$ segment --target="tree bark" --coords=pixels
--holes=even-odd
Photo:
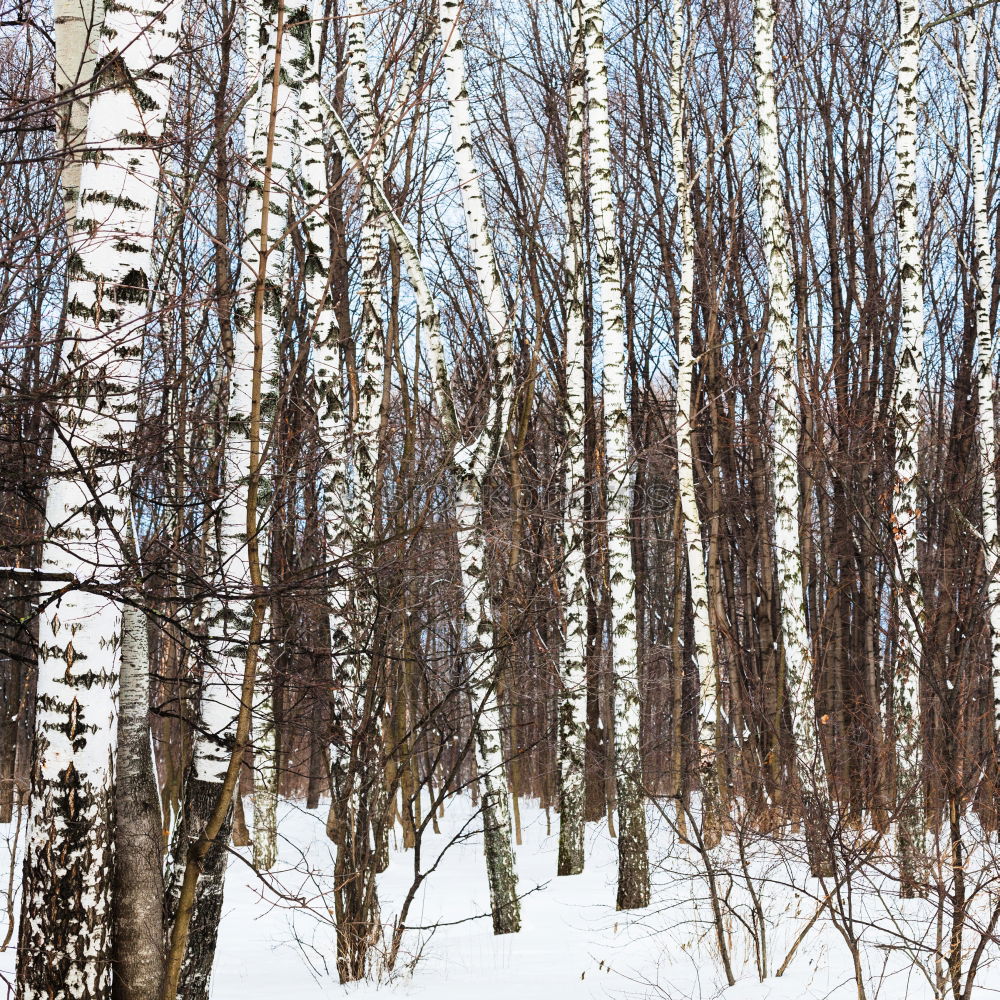
[[[111,991],[110,928],[113,779],[120,666],[121,604],[111,595],[125,568],[121,540],[129,533],[132,447],[143,326],[150,272],[158,170],[155,149],[163,132],[180,9],[176,3],[115,7],[104,20],[94,99],[87,127],[87,145],[93,152],[81,168],[77,224],[72,232],[65,342],[60,367],[67,401],[57,410],[42,570],[67,574],[89,589],[73,585],[45,593],[40,614],[36,742],[25,853],[17,974],[18,1000],[106,1000]]]
[[[918,535],[920,528],[919,468],[920,464],[921,398],[924,376],[924,332],[921,241],[918,225],[917,180],[917,118],[921,28],[919,0],[899,0],[900,30],[900,53],[897,84],[896,167],[896,207],[900,262],[901,342],[893,400],[893,429],[896,451],[892,515],[892,530],[895,541],[894,583],[898,624],[898,646],[893,679],[893,702],[895,731],[896,797],[898,814],[897,843],[902,897],[913,897],[917,891],[919,858],[924,846],[924,819],[919,678],[923,655],[923,591],[919,570]]]
[[[572,41],[565,177],[567,232],[564,253],[564,277],[566,289],[565,350],[566,396],[564,413],[566,444],[565,501],[562,536],[563,549],[562,598],[563,638],[559,703],[559,794],[560,818],[557,875],[576,875],[584,870],[586,717],[587,705],[587,541],[585,507],[587,479],[585,444],[584,298],[586,261],[582,235],[583,213],[583,153],[585,102],[585,70],[579,25],[580,6],[572,4]]]
[[[699,679],[698,739],[702,802],[702,837],[707,846],[715,846],[720,836],[718,747],[719,681],[713,646],[710,616],[709,578],[696,491],[694,425],[697,403],[694,389],[696,360],[693,351],[693,306],[695,258],[695,237],[692,217],[684,129],[685,55],[683,45],[685,8],[679,1],[675,6],[672,35],[670,103],[671,107],[671,141],[682,248],[676,324],[678,366],[677,383],[677,418],[678,490],[687,566],[690,583],[693,626],[693,656]]]
[[[509,422],[513,395],[513,362],[510,323],[485,212],[478,169],[473,156],[469,101],[465,78],[464,47],[457,17],[461,4],[453,0],[440,0],[440,23],[451,126],[450,135],[465,213],[466,228],[493,348],[494,374],[486,426],[473,443],[457,448],[451,461],[457,482],[456,518],[464,598],[464,630],[470,653],[469,684],[474,716],[476,758],[482,802],[484,840],[495,934],[511,933],[520,929],[520,914],[509,808],[509,792],[502,738],[495,618],[488,591],[487,558],[483,528],[483,488],[499,454]]]
[[[247,105],[246,129],[253,167],[248,185],[241,281],[235,305],[234,355],[231,361],[223,467],[224,498],[222,503],[216,587],[205,612],[209,636],[206,643],[198,731],[185,789],[184,815],[175,832],[168,875],[168,919],[172,940],[178,937],[177,921],[190,921],[190,931],[184,930],[176,990],[182,1000],[207,999],[221,910],[232,810],[227,808],[218,830],[206,845],[206,832],[228,783],[243,695],[241,681],[252,656],[255,676],[260,634],[252,641],[260,611],[254,567],[263,565],[259,507],[269,491],[262,471],[261,430],[274,410],[277,377],[275,343],[280,305],[280,246],[273,245],[284,235],[286,211],[280,187],[274,197],[278,212],[271,216],[273,170],[279,101],[287,97],[280,84],[283,50],[288,37],[284,0],[265,5],[263,23],[252,5],[247,12],[247,43],[251,67],[264,67],[258,97]],[[197,871],[188,874],[193,852],[206,850]],[[266,36],[265,52],[257,52],[257,38]],[[254,832],[267,843],[267,829]],[[278,183],[286,183],[283,171],[278,170]],[[286,56],[296,57],[294,42]],[[170,987],[170,975],[164,978],[164,990]],[[263,686],[265,701],[271,693]]]
[[[626,346],[612,182],[609,111],[602,0],[581,0],[580,29],[585,60],[588,97],[591,169],[588,195],[594,215],[598,248],[601,315],[604,344],[604,396],[608,505],[607,520],[611,609],[615,728],[615,771],[617,790],[619,869],[617,904],[619,909],[640,908],[649,905],[649,863],[640,744],[640,706],[638,685],[636,600],[632,553],[632,465],[629,412],[626,396]]]
[[[55,84],[58,97],[59,133],[57,143],[62,153],[60,178],[68,231],[72,229],[78,206],[83,155],[87,137],[90,100],[100,47],[99,39],[104,18],[104,0],[56,0],[53,19],[55,50]]]
[[[997,454],[994,370],[997,346],[989,312],[994,280],[981,106],[982,79],[979,64],[979,30],[978,15],[972,15],[965,22],[965,55],[961,83],[966,105],[970,136],[971,172],[973,185],[974,253],[973,293],[974,297],[977,353],[976,365],[978,406],[977,424],[982,500],[983,541],[986,575],[992,687],[994,701],[993,732],[1000,735],[1000,512],[998,508],[996,469]]]
[[[158,995],[163,967],[163,882],[162,818],[153,758],[149,722],[149,663],[146,615],[132,603],[123,607],[121,690],[118,724],[118,747],[115,798],[113,948],[114,974],[113,1000],[147,1000]]]

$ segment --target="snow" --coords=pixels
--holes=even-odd
[[[810,929],[783,976],[774,974],[816,909],[820,888],[797,857],[795,840],[750,842],[752,885],[761,898],[766,930],[768,978],[761,982],[757,973],[748,892],[734,846],[727,842],[718,849],[718,863],[733,875],[718,879],[735,912],[725,922],[736,985],[726,989],[707,894],[707,883],[692,852],[676,841],[657,809],[649,810],[654,877],[653,904],[643,911],[615,912],[616,851],[605,824],[587,824],[587,869],[582,875],[557,878],[558,817],[547,833],[545,813],[531,802],[522,802],[524,844],[517,849],[524,926],[520,934],[494,938],[488,913],[488,889],[476,814],[467,798],[450,800],[438,834],[424,834],[423,868],[437,865],[417,894],[407,923],[417,928],[405,933],[395,973],[378,967],[370,981],[345,987],[337,983],[331,885],[333,849],[324,832],[325,806],[311,813],[297,803],[282,801],[279,812],[279,863],[264,883],[249,866],[250,849],[235,850],[231,861],[212,992],[213,1000],[265,1000],[287,996],[308,1000],[341,996],[361,1000],[378,995],[441,1000],[556,1000],[591,997],[744,1000],[858,1000],[852,957],[843,937],[825,911]],[[866,998],[931,999],[935,993],[922,965],[933,978],[934,905],[928,900],[901,901],[869,876],[857,878],[850,902],[861,949]],[[383,922],[390,928],[413,877],[413,852],[396,848],[379,882]],[[0,828],[0,934],[6,924],[6,893],[12,828]],[[1000,992],[1000,965],[988,961],[980,970],[971,1000],[983,1000]],[[0,954],[0,974],[13,979],[13,944]],[[966,941],[969,954],[979,939],[970,932]],[[983,892],[984,908],[997,902]]]

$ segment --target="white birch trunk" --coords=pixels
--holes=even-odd
[[[970,139],[974,224],[974,268],[973,281],[976,323],[978,416],[977,423],[981,478],[983,535],[990,637],[992,686],[994,701],[994,733],[1000,733],[1000,563],[1000,516],[998,512],[996,466],[997,455],[994,368],[996,356],[996,340],[990,321],[989,308],[993,285],[993,269],[982,120],[980,109],[982,98],[982,82],[979,60],[979,18],[974,14],[965,21],[965,56],[961,83],[967,109]]]
[[[340,332],[330,290],[331,244],[327,214],[329,194],[324,143],[325,115],[320,87],[319,49],[322,31],[322,4],[314,12],[309,63],[301,100],[303,127],[301,158],[301,180],[308,203],[302,229],[306,248],[305,287],[313,346],[311,361],[316,398],[318,428],[325,455],[321,481],[326,562],[331,568],[333,582],[330,592],[329,632],[333,669],[334,730],[339,733],[330,748],[331,768],[335,789],[340,790],[347,765],[343,729],[351,714],[348,693],[352,686],[350,646],[350,606],[352,537],[347,452],[347,427],[340,357]],[[338,807],[336,794],[330,808]]]
[[[84,143],[86,138],[91,86],[99,47],[100,30],[104,17],[104,0],[55,0],[53,21],[55,50],[55,88],[60,101],[58,146],[63,154],[61,181],[67,224],[71,227],[76,214]]]
[[[120,539],[128,536],[132,448],[159,174],[155,149],[163,131],[180,10],[177,3],[116,5],[105,17],[95,92],[87,127],[87,146],[94,152],[81,167],[78,222],[71,235],[66,340],[61,367],[70,389],[58,411],[47,500],[42,570],[66,574],[90,586],[114,588],[126,573]],[[25,854],[17,978],[19,1000],[106,1000],[112,979],[109,953],[113,776],[120,664],[121,606],[109,593],[72,589],[49,593],[40,612],[35,760]]]
[[[289,226],[291,222],[290,180],[299,132],[299,108],[307,55],[306,39],[311,15],[308,3],[285,3],[279,62],[278,85],[273,95],[273,106],[266,100],[261,106],[269,109],[273,132],[269,190],[267,200],[268,253],[264,268],[264,330],[261,414],[261,446],[265,447],[277,408],[278,393],[277,340],[282,320]],[[264,652],[258,662],[253,723],[254,738],[253,854],[256,868],[270,870],[277,857],[277,779],[276,738],[274,720],[272,655],[268,650],[267,623],[265,619]],[[266,568],[268,532],[261,517],[272,490],[268,476],[259,476],[258,511],[260,566]],[[276,3],[264,11],[276,20],[279,15]],[[266,152],[266,143],[257,138],[255,153]],[[258,132],[264,125],[258,116]]]
[[[565,349],[566,397],[564,417],[566,441],[565,502],[562,531],[563,559],[562,592],[563,643],[561,657],[561,689],[559,697],[559,761],[560,827],[557,872],[560,876],[580,873],[584,870],[587,607],[585,496],[586,484],[585,433],[585,315],[584,310],[586,258],[583,243],[583,156],[585,101],[585,71],[579,26],[579,4],[571,6],[571,59],[565,178],[567,232],[563,263],[566,292]]]
[[[924,375],[922,255],[918,218],[917,185],[917,119],[921,29],[919,0],[899,0],[900,50],[897,89],[896,152],[897,156],[896,207],[899,247],[901,311],[901,346],[894,395],[893,430],[896,450],[892,524],[896,545],[895,586],[898,620],[898,648],[893,680],[897,797],[899,809],[898,844],[902,895],[913,895],[919,854],[923,845],[923,792],[919,679],[922,657],[923,597],[918,558],[920,503],[918,492],[921,422],[920,401]]]
[[[482,520],[482,481],[473,473],[459,471],[467,457],[460,448],[455,462],[457,484],[456,517],[463,592],[463,629],[468,651],[470,696],[472,700],[475,753],[484,829],[484,848],[490,892],[494,934],[514,933],[520,930],[520,909],[517,891],[517,874],[512,841],[508,783],[502,734],[503,728],[496,681],[495,623],[487,586],[486,551]]]
[[[189,845],[199,837],[221,790],[232,752],[254,607],[248,518],[254,453],[266,443],[277,390],[276,338],[282,301],[282,239],[286,228],[288,151],[279,142],[279,117],[295,113],[281,76],[293,69],[297,39],[286,45],[292,32],[279,29],[290,17],[281,0],[273,0],[256,10],[251,3],[246,16],[247,51],[259,57],[263,75],[257,97],[247,105],[245,124],[251,171],[248,185],[240,277],[234,309],[235,317],[223,461],[219,564],[216,588],[206,607],[207,642],[205,647],[198,733],[195,737],[192,768],[185,786],[184,816],[173,837],[167,892],[167,911],[171,915],[183,879]],[[231,815],[208,855],[196,887],[196,897],[177,995],[185,1000],[207,1000],[223,898],[226,852],[231,826]],[[255,779],[255,811],[260,800],[266,815],[272,788],[268,783],[269,685],[258,680],[253,717],[263,773]],[[257,483],[254,544],[262,567],[266,565],[266,533],[260,529],[270,487],[261,460]],[[255,860],[260,840],[264,852],[274,849],[270,831],[255,812]],[[251,440],[251,415],[258,390],[260,394],[261,441]],[[259,324],[261,342],[257,345],[258,281],[262,285]],[[265,38],[263,53],[258,50],[257,33]]]
[[[648,850],[640,746],[640,701],[637,664],[638,646],[631,522],[633,475],[627,390],[627,357],[612,182],[609,111],[602,0],[581,0],[581,19],[588,97],[591,167],[589,196],[594,216],[600,266],[599,276],[604,358],[604,394],[608,503],[607,523],[611,601],[613,671],[615,682],[615,756],[619,825],[619,877],[617,903],[619,910],[648,906],[649,898]]]
[[[369,228],[376,217],[367,188],[363,239],[365,259],[363,274],[361,393],[353,454],[356,474],[360,463],[367,487],[351,484],[348,463],[348,425],[340,357],[340,334],[329,288],[331,260],[330,234],[326,216],[329,195],[323,141],[326,116],[318,63],[323,3],[317,2],[308,70],[302,101],[304,132],[301,167],[303,186],[310,204],[304,227],[307,254],[306,289],[313,334],[312,367],[320,435],[326,456],[322,471],[323,512],[326,558],[331,573],[329,629],[333,672],[333,739],[330,750],[333,790],[326,832],[337,843],[338,968],[342,982],[363,976],[369,948],[375,943],[380,928],[378,895],[372,867],[367,804],[362,801],[363,775],[351,766],[352,746],[356,741],[370,661],[369,644],[362,631],[371,626],[371,589],[362,582],[363,595],[358,593],[355,551],[360,546],[359,559],[369,559],[382,396],[381,278],[379,273],[380,231]],[[356,96],[370,105],[364,25],[359,9],[353,6],[348,32]],[[368,760],[371,780],[379,780],[374,760]]]
[[[347,801],[349,818],[367,813],[380,871],[388,865],[388,837],[392,810],[386,794],[383,763],[384,749],[378,717],[364,707],[370,687],[378,611],[375,598],[374,551],[380,531],[376,521],[378,482],[379,446],[384,416],[384,383],[385,341],[382,308],[382,229],[374,197],[367,184],[360,185],[361,228],[359,262],[360,273],[359,294],[360,303],[356,414],[352,437],[353,483],[351,511],[355,565],[352,592],[354,631],[354,715],[359,741],[358,769]],[[364,7],[358,0],[347,0],[347,39],[348,59],[362,145],[369,162],[373,184],[381,190],[384,183],[384,144],[374,103],[369,66]],[[364,792],[370,800],[363,805],[357,798]],[[370,716],[368,724],[361,728],[360,721]]]
[[[211,636],[201,695],[200,728],[194,747],[194,778],[220,785],[228,767],[232,737],[239,708],[239,692],[252,609],[246,515],[251,456],[249,425],[253,402],[255,351],[253,314],[255,290],[262,266],[260,249],[271,116],[271,87],[277,41],[273,11],[265,5],[263,27],[267,40],[263,52],[256,52],[256,34],[261,28],[260,12],[251,5],[247,12],[248,51],[255,52],[264,64],[257,98],[247,105],[244,122],[252,168],[248,185],[239,285],[235,302],[234,353],[231,363],[223,471],[219,584],[205,615]],[[264,283],[262,319],[261,386],[273,386],[276,375],[274,345],[280,297],[280,253],[269,252],[262,279]],[[268,240],[279,237],[284,229],[283,212],[270,213],[271,201],[279,201],[273,180],[268,195]]]
[[[368,186],[363,184],[360,193],[362,219],[359,262],[360,272],[360,363],[358,376],[357,424],[354,430],[353,457],[357,482],[355,493],[355,527],[361,545],[367,548],[372,544],[375,528],[373,521],[379,439],[383,415],[384,338],[382,312],[382,227],[379,221],[379,214]],[[357,0],[348,0],[347,40],[349,62],[360,134],[364,150],[370,157],[373,182],[381,188],[383,182],[384,141],[378,130],[378,121],[373,101],[368,59],[367,38],[363,7]],[[364,619],[371,603],[369,593],[365,608],[359,609]]]
[[[495,648],[495,618],[488,590],[487,555],[483,530],[483,487],[498,455],[508,426],[513,394],[512,345],[507,310],[485,212],[478,169],[474,160],[462,37],[457,17],[462,5],[454,0],[440,0],[439,9],[445,75],[451,125],[450,135],[466,219],[466,228],[494,354],[494,378],[486,427],[475,441],[455,451],[452,461],[458,488],[456,507],[459,551],[464,594],[464,632],[470,652],[469,682],[474,714],[476,758],[484,824],[484,840],[495,934],[513,933],[520,929],[520,914],[509,808],[509,791],[502,734],[503,726],[498,695],[498,664]]]
[[[756,0],[754,8],[754,56],[758,117],[760,205],[769,288],[767,336],[774,370],[774,402],[773,443],[775,522],[775,562],[780,594],[780,631],[785,667],[785,683],[797,753],[797,774],[810,810],[814,795],[826,795],[825,761],[817,737],[814,696],[815,680],[807,622],[800,536],[799,504],[802,492],[798,466],[799,402],[796,386],[797,350],[792,322],[791,270],[780,161],[779,130],[773,64],[775,13],[773,0]]]
[[[682,248],[676,336],[678,365],[677,384],[677,422],[678,488],[692,602],[694,659],[699,678],[698,738],[701,781],[704,839],[711,845],[717,840],[719,817],[718,731],[718,674],[714,654],[709,613],[708,572],[695,484],[694,439],[693,418],[697,401],[694,396],[695,361],[692,342],[695,245],[684,135],[685,87],[683,42],[685,7],[678,2],[675,7],[673,22],[670,101],[671,111],[671,143]]]

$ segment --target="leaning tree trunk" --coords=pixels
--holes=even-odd
[[[484,827],[484,844],[490,888],[494,932],[499,935],[520,930],[520,912],[509,810],[509,792],[502,736],[503,729],[497,688],[499,681],[495,641],[495,621],[488,589],[485,540],[483,533],[483,488],[497,458],[508,426],[513,396],[513,354],[509,317],[484,206],[478,169],[474,160],[462,37],[457,17],[461,4],[455,0],[440,0],[439,8],[444,68],[451,124],[450,135],[465,212],[466,228],[493,349],[494,379],[486,427],[472,445],[456,449],[452,461],[458,487],[456,509],[459,551],[464,592],[464,633],[470,648],[470,686],[474,716],[476,759],[479,776]]]
[[[901,310],[901,347],[893,399],[893,432],[896,450],[892,516],[892,530],[896,545],[894,581],[898,623],[898,648],[893,679],[896,767],[896,794],[901,895],[910,898],[917,892],[919,858],[924,844],[924,796],[921,757],[921,730],[919,676],[922,661],[923,593],[919,572],[918,543],[920,504],[918,493],[921,421],[920,402],[924,363],[924,334],[921,242],[918,224],[917,181],[917,112],[921,29],[919,0],[899,0],[901,43],[897,83],[896,170],[896,209],[899,245]]]
[[[480,662],[494,662],[493,627],[483,576],[485,561],[481,530],[481,495],[477,494],[479,478],[462,474],[464,469],[475,468],[475,455],[483,456],[482,437],[458,453],[451,463],[460,487],[456,511],[460,547],[467,546],[461,558],[466,596],[463,612],[475,662],[470,685],[477,728],[476,753],[481,776],[503,774],[503,758],[499,740],[499,705],[492,677],[477,667]],[[440,316],[417,251],[383,191],[374,182],[336,111],[324,100],[327,121],[342,152],[352,168],[360,170],[382,213],[383,223],[395,241],[413,289],[428,349],[434,399],[447,440],[455,442],[460,434],[440,328]],[[498,877],[509,902],[494,910],[494,930],[499,933],[520,927],[512,849],[509,871],[504,871],[502,854],[499,849],[493,855],[501,863],[490,874],[491,884]],[[494,812],[493,831],[500,830],[510,843],[509,814],[505,775],[502,795],[493,790],[487,807]],[[494,392],[487,428],[505,426],[497,415],[503,408],[503,397]],[[477,623],[475,635],[469,635],[473,623]]]
[[[106,16],[87,133],[88,155],[81,170],[77,226],[72,230],[65,346],[61,365],[66,401],[58,409],[46,510],[47,531],[41,567],[70,585],[46,594],[39,616],[39,651],[35,753],[24,864],[17,974],[18,1000],[105,1000],[110,995],[111,861],[114,763],[122,617],[121,604],[109,594],[125,571],[120,539],[128,535],[132,449],[158,174],[155,150],[163,130],[180,9],[176,3],[115,7]]]
[[[571,11],[573,22],[565,180],[567,232],[564,254],[564,277],[566,290],[565,381],[566,495],[562,531],[563,582],[562,593],[563,636],[558,717],[559,792],[560,820],[557,874],[574,875],[584,870],[587,616],[586,528],[585,379],[584,354],[585,326],[584,300],[586,258],[583,243],[583,150],[585,103],[585,71],[579,26],[579,6],[574,2]]]
[[[697,403],[693,390],[695,367],[692,338],[695,242],[684,136],[684,67],[683,34],[685,8],[679,1],[674,12],[672,42],[672,65],[670,95],[671,113],[671,141],[682,248],[676,329],[678,362],[676,435],[680,508],[691,593],[694,644],[693,651],[699,679],[698,739],[701,782],[703,839],[709,847],[718,842],[721,817],[717,720],[719,711],[718,688],[718,670],[714,655],[710,622],[708,573],[695,485],[695,450],[693,421]]]
[[[997,453],[994,372],[996,341],[989,314],[993,283],[993,268],[982,120],[980,109],[982,81],[979,66],[979,18],[973,15],[965,23],[966,48],[961,83],[968,113],[973,191],[974,231],[974,267],[973,284],[976,322],[978,407],[977,433],[979,446],[982,501],[983,538],[990,636],[992,686],[994,697],[993,733],[1000,734],[1000,560],[1000,518],[998,514],[997,485],[995,468]]]
[[[626,394],[627,372],[626,345],[612,181],[608,92],[602,0],[577,0],[581,3],[580,30],[585,60],[588,96],[591,159],[589,197],[593,209],[598,247],[601,315],[604,344],[604,385],[608,503],[607,518],[611,604],[615,729],[615,773],[617,785],[619,828],[619,874],[617,904],[619,909],[641,908],[649,904],[649,864],[640,743],[640,708],[635,580],[632,557],[631,518],[633,490],[629,410]]]
[[[122,650],[115,799],[113,950],[114,966],[113,1000],[148,1000],[158,995],[163,968],[163,844],[161,807],[154,767],[149,720],[149,665],[146,615],[132,602],[123,607]]]

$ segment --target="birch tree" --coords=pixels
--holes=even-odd
[[[640,708],[637,671],[638,644],[631,519],[633,487],[629,410],[626,391],[627,359],[615,213],[613,195],[603,0],[581,0],[580,27],[586,72],[590,165],[588,197],[594,216],[599,262],[600,307],[604,357],[605,444],[607,461],[609,578],[611,597],[612,656],[615,691],[615,763],[619,825],[619,871],[617,903],[619,909],[641,908],[649,904],[649,863],[640,746]]]
[[[374,521],[378,451],[383,414],[385,348],[382,313],[382,230],[378,210],[366,185],[360,189],[361,229],[359,260],[360,365],[358,375],[357,417],[353,437],[353,457],[356,486],[354,493],[354,525],[357,547],[368,556],[377,530]],[[359,0],[349,0],[347,24],[348,57],[362,147],[371,158],[373,184],[384,185],[384,139],[380,132],[372,93],[364,10]],[[360,618],[370,623],[373,607],[369,585],[358,596]],[[369,669],[362,668],[358,679],[363,686]],[[359,643],[359,656],[368,656],[360,647],[367,649],[371,643]]]
[[[347,448],[348,427],[341,370],[341,335],[330,288],[331,250],[329,226],[326,216],[329,199],[325,146],[326,112],[323,104],[319,58],[323,29],[322,10],[314,5],[307,64],[300,105],[303,124],[300,157],[300,179],[305,205],[302,227],[305,248],[304,287],[312,344],[310,360],[319,435],[324,451],[321,483],[326,560],[334,581],[329,592],[329,632],[333,669],[333,695],[336,705],[334,729],[347,720],[346,693],[350,686],[349,590],[352,546]],[[330,749],[334,791],[339,788],[346,764],[343,745],[335,740]],[[339,795],[335,794],[330,809],[339,809]]]
[[[281,245],[286,230],[288,142],[277,143],[279,117],[295,116],[286,78],[302,60],[294,16],[303,24],[307,20],[278,0],[263,6],[262,15],[251,6],[247,10],[246,35],[250,69],[264,69],[258,97],[248,103],[245,125],[250,151],[251,170],[247,193],[240,285],[236,298],[233,349],[229,376],[217,584],[205,616],[210,636],[205,649],[199,728],[194,745],[193,763],[185,787],[184,817],[174,834],[168,885],[168,911],[172,916],[184,879],[189,847],[200,837],[217,803],[229,769],[246,659],[260,650],[251,648],[251,636],[258,631],[260,604],[254,593],[263,582],[262,512],[270,489],[263,471],[261,450],[277,391],[276,339],[283,299]],[[210,849],[196,884],[196,894],[177,993],[187,1000],[207,999],[223,895],[230,816]],[[270,691],[266,679],[257,685],[256,707],[257,739],[264,762],[258,792],[265,798],[273,794],[267,767]],[[273,858],[273,829],[259,819],[267,810],[255,805],[255,834],[262,863]],[[265,39],[264,52],[257,51],[257,35]]]
[[[690,187],[684,131],[685,89],[685,54],[683,44],[685,8],[677,2],[674,12],[672,31],[670,103],[671,113],[671,145],[681,241],[681,265],[676,324],[677,360],[677,409],[676,428],[678,464],[678,491],[691,596],[694,644],[693,651],[699,678],[698,740],[699,745],[704,839],[710,846],[718,840],[720,786],[717,759],[718,677],[711,632],[708,575],[695,482],[694,416],[697,403],[694,392],[695,360],[693,345],[693,291],[695,260],[695,239],[690,200]]]
[[[974,237],[973,283],[977,354],[977,389],[978,403],[977,430],[982,497],[982,520],[990,638],[992,687],[994,699],[994,731],[1000,734],[1000,584],[1000,516],[998,512],[996,469],[997,456],[994,369],[996,357],[996,342],[989,311],[994,279],[982,119],[981,115],[982,83],[979,58],[980,32],[978,14],[966,18],[964,27],[965,49],[960,84],[967,110],[970,145],[970,168],[973,192]]]
[[[380,930],[377,886],[371,859],[369,804],[361,800],[382,782],[376,771],[381,743],[362,749],[359,771],[351,767],[350,742],[370,740],[370,734],[357,732],[371,666],[370,643],[361,632],[371,629],[374,602],[359,559],[369,559],[373,534],[375,478],[382,409],[382,346],[380,262],[381,230],[370,192],[364,187],[362,234],[361,297],[362,361],[353,454],[355,475],[352,483],[348,461],[349,428],[341,370],[341,336],[329,286],[331,261],[330,232],[325,216],[329,198],[324,143],[326,113],[321,88],[320,54],[323,10],[320,3],[315,10],[306,79],[302,94],[303,140],[301,150],[301,180],[307,206],[302,228],[306,251],[305,288],[312,333],[312,366],[319,432],[325,458],[322,469],[323,522],[327,564],[330,568],[329,630],[333,669],[333,742],[330,748],[333,789],[327,833],[337,842],[336,886],[338,970],[342,983],[364,977],[368,953]],[[367,142],[374,142],[374,117],[367,64],[367,41],[362,9],[352,2],[348,23],[348,46],[356,101],[366,110],[362,114]]]
[[[511,933],[520,930],[520,913],[509,809],[509,793],[502,736],[503,726],[497,692],[499,666],[495,648],[496,633],[495,618],[488,590],[487,559],[483,525],[483,488],[499,454],[509,423],[513,392],[513,357],[510,324],[485,211],[478,170],[473,154],[463,41],[457,17],[462,5],[456,0],[440,0],[439,8],[444,68],[451,125],[450,134],[466,219],[466,229],[493,350],[493,383],[486,425],[474,440],[455,449],[451,460],[457,483],[456,517],[464,599],[464,632],[470,647],[469,683],[473,705],[477,770],[481,794],[485,849],[495,934]]]
[[[773,444],[775,521],[774,528],[775,561],[780,593],[780,628],[791,719],[798,757],[798,773],[807,801],[826,792],[825,763],[817,738],[814,698],[815,680],[807,621],[800,539],[799,505],[802,492],[798,460],[799,428],[799,404],[796,386],[797,352],[792,322],[791,275],[787,221],[783,198],[779,129],[773,65],[775,12],[772,0],[756,0],[754,7],[754,69],[756,82],[760,205],[768,281],[767,339],[772,353],[774,388]]]
[[[923,783],[920,744],[921,735],[919,673],[922,659],[923,595],[918,556],[920,516],[919,484],[921,417],[920,406],[924,372],[924,332],[921,242],[918,221],[917,182],[917,128],[919,68],[922,27],[919,0],[899,0],[900,46],[897,83],[896,161],[896,217],[898,233],[901,312],[901,345],[893,397],[893,433],[896,451],[892,515],[892,527],[896,545],[895,590],[898,625],[898,646],[893,679],[893,698],[898,818],[898,848],[902,896],[913,896],[916,891],[917,857],[923,846]]]
[[[570,875],[584,871],[587,612],[585,493],[587,478],[585,447],[585,381],[584,352],[585,318],[584,308],[586,259],[582,233],[583,219],[585,80],[579,3],[571,4],[571,57],[566,157],[564,176],[567,230],[563,261],[566,294],[565,345],[566,394],[564,412],[566,444],[565,497],[562,532],[562,597],[563,643],[561,653],[561,688],[559,696],[559,782],[560,826],[557,874]]]
[[[267,222],[268,232],[258,260],[258,271],[263,269],[263,368],[261,379],[262,442],[267,444],[278,401],[278,339],[282,328],[289,240],[292,218],[290,193],[293,162],[299,143],[299,108],[306,64],[311,15],[308,2],[286,2],[274,16],[283,21],[271,87],[269,131],[262,144],[260,115],[255,123],[258,132],[254,152],[264,166],[266,200],[257,216],[257,205],[252,205],[256,216]],[[255,782],[254,787],[254,865],[265,871],[273,866],[277,853],[277,771],[274,708],[274,681],[270,654],[262,659],[255,698],[254,729]],[[273,489],[268,475],[258,477],[260,499],[258,517],[263,514]],[[266,568],[268,532],[262,527],[259,533],[260,565]],[[258,233],[248,225],[248,235]],[[249,466],[233,472],[246,472]]]
[[[76,214],[84,145],[87,139],[88,111],[104,11],[104,0],[56,0],[54,6],[53,31],[55,47],[55,88],[60,102],[58,108],[59,125],[58,144],[63,153],[61,179],[67,222],[71,225]]]
[[[357,755],[356,767],[344,772],[351,785],[343,791],[345,838],[340,846],[345,858],[351,856],[348,879],[370,880],[368,854],[374,849],[376,866],[380,871],[389,863],[386,816],[388,807],[382,766],[383,746],[375,712],[372,725],[361,725],[373,708],[369,703],[374,665],[373,649],[378,615],[373,574],[375,548],[380,530],[376,521],[380,438],[384,414],[385,341],[382,310],[382,231],[374,201],[366,185],[361,185],[359,194],[361,221],[358,298],[357,389],[350,438],[351,475],[348,512],[353,562],[349,597],[353,611],[352,672],[349,688],[355,693],[351,710]],[[347,4],[347,56],[362,146],[372,165],[372,183],[384,186],[384,145],[373,97],[364,6],[356,0]],[[365,898],[374,893],[374,887],[364,887]],[[344,891],[356,892],[360,882]]]
[[[333,108],[325,101],[329,124],[338,145],[352,167],[360,171],[382,213],[382,218],[396,243],[416,299],[420,319],[428,349],[434,400],[448,447],[454,449],[451,465],[457,481],[456,509],[463,588],[463,629],[474,665],[470,673],[469,685],[474,715],[474,744],[484,819],[485,848],[495,934],[519,930],[520,912],[511,835],[509,803],[503,752],[501,718],[495,683],[494,621],[485,578],[485,548],[482,530],[481,484],[491,464],[491,453],[501,445],[509,403],[498,387],[510,384],[510,376],[495,378],[485,429],[469,443],[461,443],[461,431],[450,384],[450,376],[440,332],[440,313],[414,245],[383,191],[374,182],[348,133]],[[496,371],[503,373],[504,366],[502,345],[494,345]],[[445,37],[455,38],[449,26]],[[456,133],[453,142],[461,144]]]
[[[88,154],[81,168],[67,289],[66,336],[59,365],[64,395],[56,413],[52,460],[46,504],[46,537],[42,557],[43,570],[67,584],[44,593],[40,616],[35,758],[24,863],[17,975],[18,1000],[106,1000],[112,983],[109,951],[113,783],[121,652],[122,604],[114,593],[126,570],[122,541],[130,529],[132,448],[159,173],[155,151],[163,132],[180,11],[174,2],[115,6],[105,17],[86,134]]]

